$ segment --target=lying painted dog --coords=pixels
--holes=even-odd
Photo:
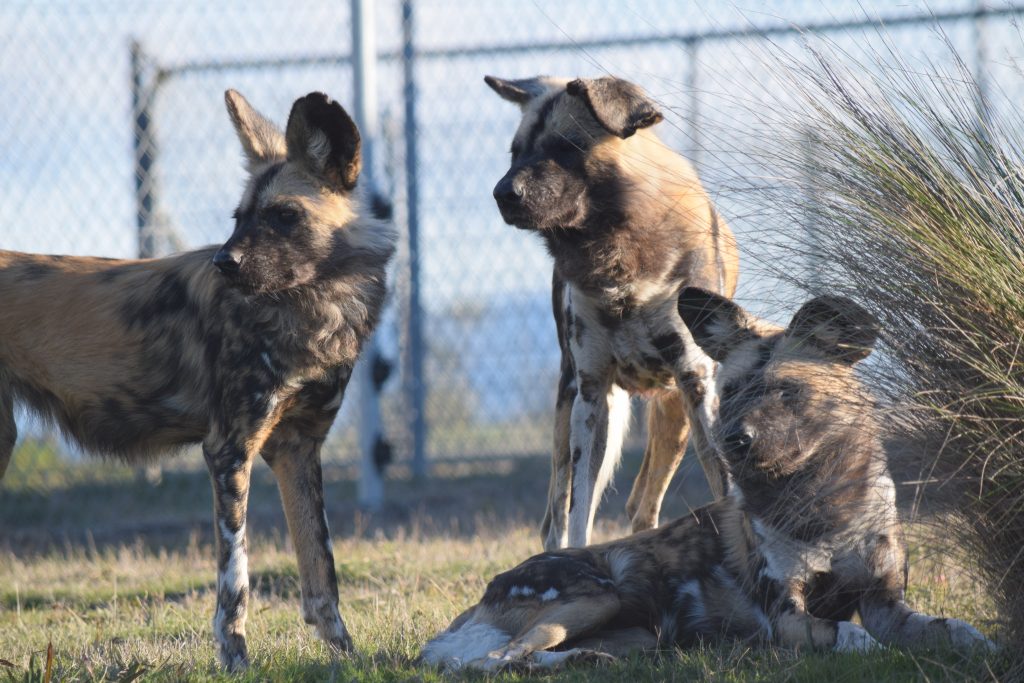
[[[719,403],[710,434],[731,478],[729,496],[665,526],[602,545],[542,553],[491,580],[482,599],[425,646],[421,659],[435,665],[493,670],[512,665],[554,666],[572,658],[616,656],[633,650],[727,638],[755,639],[795,648],[867,650],[881,643],[914,646],[991,646],[975,628],[960,620],[934,617],[913,611],[904,601],[906,560],[896,508],[894,483],[889,475],[872,402],[853,372],[853,365],[871,352],[879,329],[868,313],[846,298],[820,297],[805,303],[785,330],[754,318],[728,299],[689,287],[679,295],[679,312],[697,343],[720,364],[713,391],[704,400]],[[849,621],[858,612],[863,626]]]

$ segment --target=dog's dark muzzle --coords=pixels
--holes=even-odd
[[[754,435],[753,431],[744,427],[738,427],[723,435],[722,444],[728,453],[733,455],[742,457],[748,455],[754,442]]]
[[[215,254],[211,262],[219,269],[221,273],[227,276],[232,276],[237,275],[241,267],[243,257],[241,253],[233,249],[222,247]]]
[[[525,214],[523,201],[524,197],[524,192],[521,184],[516,181],[514,173],[510,171],[494,186],[493,195],[503,218],[507,224],[525,228],[522,224]]]

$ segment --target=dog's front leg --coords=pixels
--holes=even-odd
[[[547,507],[542,525],[541,533],[545,551],[568,547],[569,512],[572,489],[572,462],[570,442],[571,422],[571,414],[577,391],[574,366],[567,352],[563,351],[559,384],[555,410],[554,439]]]
[[[303,619],[315,626],[319,636],[337,652],[350,652],[354,647],[338,609],[339,596],[333,552],[324,505],[320,451],[321,445],[334,415],[332,410],[327,416],[310,416],[309,420],[300,416],[286,417],[275,429],[262,452],[276,477],[292,542],[295,548],[299,567]]]
[[[618,462],[630,412],[629,398],[627,392],[612,384],[607,372],[593,375],[583,371],[577,374],[578,391],[572,407],[570,422],[570,447],[572,466],[572,491],[569,514],[569,546],[583,547],[589,544],[596,510],[604,491]]]
[[[906,647],[951,647],[966,652],[976,648],[993,650],[995,645],[973,626],[959,619],[936,617],[915,611],[901,599],[903,595],[881,591],[873,591],[862,599],[860,605],[861,620],[869,632],[881,642]]]
[[[214,507],[214,527],[218,561],[217,604],[213,626],[222,665],[230,671],[244,669],[248,664],[245,627],[249,588],[246,536],[246,515],[252,458],[256,451],[247,440],[237,435],[222,436],[215,431],[203,442],[203,452],[212,478]]]
[[[807,611],[805,589],[805,584],[800,580],[779,581],[762,576],[758,588],[761,593],[773,595],[772,604],[768,611],[771,616],[772,634],[773,640],[780,645],[797,649],[808,647],[820,650],[830,649],[838,652],[865,651],[877,648],[880,644],[861,626],[848,621],[837,621],[813,616]]]
[[[970,624],[958,619],[935,617],[915,611],[904,600],[906,581],[906,558],[902,541],[893,535],[880,535],[875,541],[868,562],[874,576],[871,588],[862,595],[858,606],[862,623],[875,638],[884,643],[912,647],[951,647],[968,652],[975,648],[993,649],[995,645]]]
[[[726,495],[729,479],[724,462],[710,436],[718,419],[719,399],[716,390],[717,364],[699,348],[688,331],[682,331],[680,335],[681,351],[675,359],[675,378],[687,413],[693,447],[707,479],[713,497],[716,501]]]

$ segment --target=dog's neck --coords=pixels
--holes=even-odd
[[[735,464],[729,465],[731,478],[730,495],[743,514],[803,542],[817,542],[842,533],[856,525],[867,509],[889,509],[895,514],[894,500],[879,508],[875,499],[883,489],[888,490],[892,483],[881,447],[878,443],[876,448],[850,446],[841,452],[822,452],[808,459],[795,471],[779,474],[752,467],[739,468]]]

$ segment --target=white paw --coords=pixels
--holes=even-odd
[[[836,642],[833,649],[837,652],[867,652],[881,647],[879,643],[862,627],[851,622],[838,622]]]
[[[982,648],[992,652],[998,648],[995,643],[987,638],[973,626],[959,619],[946,619],[946,626],[949,636],[951,642],[954,647],[961,650],[972,650],[976,648]]]
[[[479,664],[477,668],[489,672],[497,672],[509,668],[515,663],[522,659],[522,655],[510,649],[503,649],[490,652],[485,658],[478,660]]]
[[[532,660],[539,668],[552,669],[558,668],[567,663],[608,664],[616,661],[616,657],[610,654],[595,650],[574,648],[569,650],[559,651],[537,651],[532,654]]]

